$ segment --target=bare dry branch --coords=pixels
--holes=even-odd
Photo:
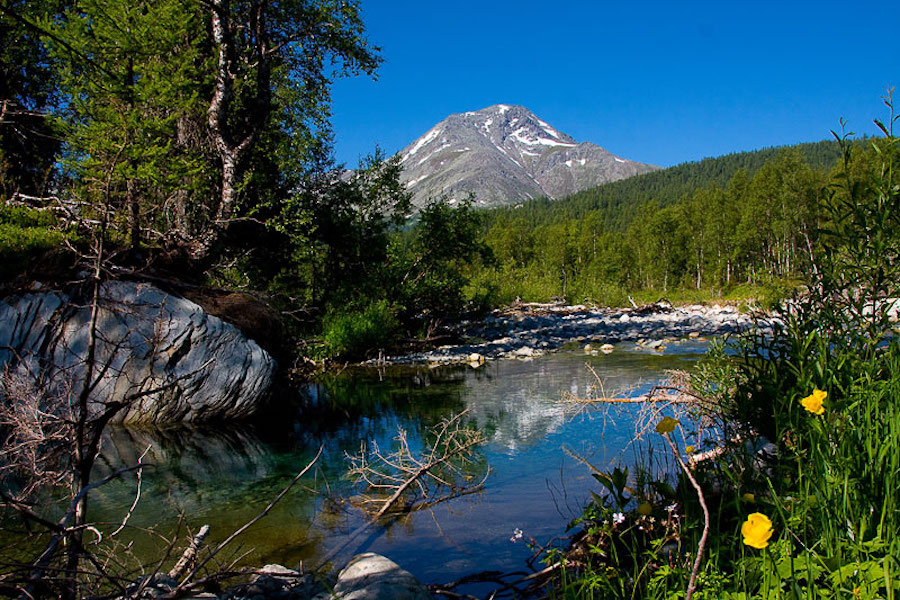
[[[192,539],[190,543],[178,561],[168,573],[169,577],[177,580],[182,576],[189,566],[193,564],[199,550],[210,530],[209,525],[203,525],[199,531]]]
[[[246,530],[267,515],[270,511],[294,486],[313,466],[317,462],[323,451],[323,447],[321,445],[316,455],[291,481],[263,510],[241,527],[236,530],[215,548],[201,561],[190,570],[176,588],[171,592],[174,597],[185,588],[202,568],[223,549]]]
[[[396,506],[405,495],[404,511],[416,510],[416,504],[433,504],[436,498],[443,494],[456,495],[462,490],[480,486],[487,474],[480,478],[477,486],[472,484],[473,476],[468,471],[475,465],[472,459],[474,448],[487,440],[480,431],[467,428],[461,423],[465,411],[438,424],[432,431],[434,439],[421,453],[414,452],[410,446],[407,434],[402,428],[395,439],[397,448],[389,454],[383,454],[375,443],[368,450],[364,445],[358,455],[348,457],[351,464],[348,474],[359,484],[364,484],[367,491],[356,498],[356,502],[372,515],[372,520],[376,521]]]

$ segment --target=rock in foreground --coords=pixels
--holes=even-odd
[[[149,284],[118,281],[103,283],[97,325],[98,336],[92,379],[98,380],[89,397],[89,409],[96,415],[117,401],[124,404],[112,420],[121,423],[157,423],[194,422],[248,417],[260,407],[272,385],[276,362],[253,341],[246,338],[237,328],[207,313],[195,303],[167,293]],[[41,393],[46,398],[76,398],[83,385],[89,351],[91,302],[75,293],[39,292],[10,297],[0,303],[0,359],[19,388]]]
[[[372,553],[359,554],[351,560],[340,573],[334,589],[334,597],[340,600],[429,600],[431,596],[413,575],[386,557]]]

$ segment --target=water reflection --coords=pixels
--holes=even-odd
[[[701,344],[671,345],[664,354],[619,350],[608,356],[591,356],[574,349],[531,361],[494,361],[480,367],[354,372],[328,377],[301,390],[306,400],[278,418],[248,427],[151,431],[115,430],[103,442],[104,469],[132,463],[149,447],[145,460],[157,466],[144,472],[142,498],[131,524],[145,528],[173,522],[180,510],[194,529],[209,522],[213,540],[221,540],[260,511],[323,446],[315,476],[284,499],[270,514],[242,537],[242,550],[252,549],[244,563],[280,562],[291,567],[301,560],[315,564],[366,519],[364,515],[343,499],[354,493],[350,482],[343,477],[347,464],[345,454],[358,452],[361,441],[374,441],[386,449],[401,426],[415,442],[444,417],[467,410],[467,418],[489,437],[479,456],[492,468],[483,493],[462,497],[398,519],[385,530],[374,529],[353,542],[338,560],[360,551],[383,552],[425,581],[444,581],[479,570],[518,570],[531,551],[524,545],[509,542],[515,527],[542,543],[562,533],[567,522],[578,513],[593,486],[587,470],[567,456],[562,447],[571,448],[600,467],[622,457],[630,442],[633,409],[627,407],[608,418],[574,417],[560,401],[563,392],[584,396],[596,380],[584,363],[590,363],[605,383],[607,393],[619,389],[642,393],[663,377],[666,369],[683,368],[699,356]],[[133,476],[98,491],[91,513],[110,521],[118,519],[134,498],[136,482]],[[138,540],[138,551],[152,552],[152,542]]]

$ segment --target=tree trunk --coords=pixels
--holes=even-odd
[[[251,62],[255,65],[249,88],[253,95],[247,102],[254,107],[238,126],[229,122],[229,112],[235,89],[233,64],[237,50],[234,32],[230,21],[231,9],[229,0],[212,0],[210,4],[213,39],[218,52],[215,88],[207,113],[208,123],[221,164],[220,196],[203,233],[195,240],[190,249],[191,258],[202,265],[208,262],[235,211],[238,199],[238,188],[245,156],[255,142],[271,111],[271,61],[266,17],[268,0],[256,0],[251,3],[251,17],[243,34],[252,40]],[[235,136],[236,130],[243,132],[243,136]]]

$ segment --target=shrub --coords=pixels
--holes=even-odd
[[[325,319],[323,336],[327,352],[330,356],[361,357],[366,351],[385,347],[390,344],[397,332],[398,324],[396,309],[384,299],[369,304],[364,310],[333,313]]]
[[[0,223],[0,279],[8,279],[24,271],[31,260],[41,255],[45,252],[60,245],[64,238],[63,234],[57,231],[36,227],[22,227],[15,225]]]
[[[872,141],[879,160],[863,176],[851,169],[850,144],[844,144],[844,165],[831,186],[826,226],[803,293],[796,293],[770,332],[759,330],[738,338],[730,355],[717,346],[695,375],[693,390],[714,401],[722,435],[714,456],[691,469],[715,515],[710,529],[710,542],[700,574],[697,597],[756,599],[799,598],[897,598],[900,594],[900,455],[900,350],[894,317],[894,301],[900,294],[900,189],[894,174],[900,152],[891,127],[896,120],[892,113],[884,138]],[[658,551],[641,549],[613,559],[614,575],[630,560],[637,574],[618,588],[591,572],[565,582],[562,595],[586,597],[585,584],[604,584],[595,597],[669,598],[680,594],[685,582],[684,559],[666,564]],[[691,498],[698,497],[682,480],[676,503],[686,510],[680,530],[686,537],[705,528]],[[773,294],[785,292],[778,283],[770,285]],[[696,443],[685,430],[683,445]],[[756,451],[768,443],[765,456]]]

